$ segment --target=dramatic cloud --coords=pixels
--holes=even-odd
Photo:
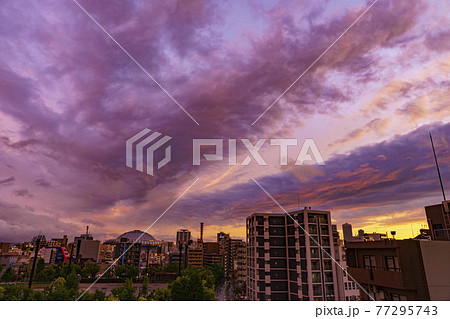
[[[157,82],[158,86],[74,1],[32,3],[18,0],[5,3],[0,12],[0,240],[28,240],[40,230],[50,236],[66,233],[71,236],[83,231],[85,224],[92,224],[95,236],[104,239],[130,229],[145,229],[197,178],[201,179],[151,232],[160,238],[172,239],[177,227],[196,227],[202,218],[209,226],[209,234],[220,229],[242,233],[245,217],[253,211],[271,209],[271,205],[250,178],[257,178],[285,204],[293,208],[299,194],[302,203],[336,210],[339,220],[352,219],[362,225],[364,216],[383,216],[386,205],[400,217],[407,210],[415,213],[433,193],[432,165],[425,130],[436,131],[444,173],[448,175],[446,146],[449,129],[449,55],[448,4],[425,1],[378,1],[312,68],[308,68],[355,20],[372,2],[312,1],[244,1],[240,2],[182,1],[78,1]],[[272,165],[263,169],[254,165],[230,168],[224,163],[207,163],[194,167],[192,163],[192,138],[272,138],[314,138],[326,159],[326,167],[280,167],[272,164],[276,151],[264,150]],[[125,141],[145,127],[172,136],[172,161],[152,177],[125,166]],[[255,125],[250,124],[306,70],[304,75]],[[196,125],[158,85],[178,101],[201,125]],[[245,156],[240,148],[237,157]]]

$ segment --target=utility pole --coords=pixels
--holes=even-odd
[[[182,246],[181,241],[178,242],[179,246],[179,272],[178,270],[179,274],[178,274],[181,278],[181,271],[182,255]]]
[[[30,276],[29,283],[28,287],[31,289],[35,269],[37,260],[38,252],[40,250],[41,240],[41,236],[39,235],[38,234],[34,247],[35,245],[34,250],[35,248],[34,258],[33,262]]]

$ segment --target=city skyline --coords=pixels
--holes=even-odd
[[[174,238],[177,229],[189,228],[195,238],[201,221],[205,223],[205,240],[211,240],[221,231],[245,239],[245,219],[254,212],[281,211],[251,179],[255,178],[286,209],[309,207],[331,211],[333,224],[351,223],[356,229],[378,232],[396,231],[398,238],[414,237],[426,222],[424,206],[440,203],[442,198],[428,133],[432,132],[445,188],[449,193],[450,159],[450,117],[448,85],[450,62],[448,54],[448,4],[443,2],[378,1],[256,124],[252,124],[264,110],[338,38],[372,2],[363,1],[294,3],[272,1],[210,4],[199,0],[183,4],[174,2],[105,6],[96,2],[78,1],[198,122],[197,126],[76,4],[46,2],[28,4],[26,13],[20,1],[6,3],[0,10],[1,67],[0,75],[0,241],[13,242],[28,241],[40,232],[51,238],[66,234],[71,238],[79,235],[88,224],[98,240],[107,240],[133,229],[146,230],[195,179],[200,179],[148,232],[159,240]],[[290,164],[280,167],[269,149],[262,149],[269,166],[261,168],[252,161],[248,166],[209,162],[194,167],[191,162],[192,138],[239,138],[248,137],[254,142],[259,138],[313,138],[326,162],[326,166]],[[172,161],[150,177],[125,166],[125,141],[146,127],[172,137]],[[238,149],[238,163],[247,155]]]

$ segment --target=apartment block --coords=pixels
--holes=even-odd
[[[292,211],[287,214],[283,213],[254,213],[246,219],[247,245],[247,299],[252,300],[337,300],[338,296],[337,283],[337,267],[334,261],[335,254],[330,212],[315,210],[305,207],[305,209]]]

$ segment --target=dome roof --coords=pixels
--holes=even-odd
[[[155,241],[156,239],[151,235],[147,233],[143,232],[139,230],[135,230],[124,233],[117,238],[119,240],[123,238],[128,238],[131,242],[140,241]]]
[[[138,230],[135,230],[124,233],[115,239],[111,239],[106,241],[105,244],[116,244],[122,242],[127,242],[147,244],[153,243],[158,241],[153,237],[153,236],[145,232]]]

